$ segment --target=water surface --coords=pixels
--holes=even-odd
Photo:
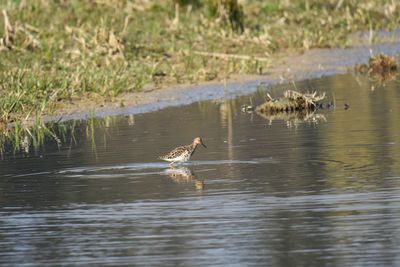
[[[241,105],[251,103],[260,104],[265,96],[265,91],[227,101],[207,101],[180,107],[172,107],[149,113],[75,122],[75,133],[60,134],[61,146],[49,137],[44,145],[35,148],[31,145],[28,152],[13,151],[12,146],[7,147],[0,164],[0,265],[38,265],[43,266],[66,265],[215,266],[393,266],[400,265],[400,124],[400,87],[398,81],[386,82],[384,88],[364,78],[348,74],[297,83],[297,88],[328,92],[328,100],[335,100],[336,107],[318,111],[318,117],[305,121],[286,121],[279,118],[266,119],[258,114],[241,112]],[[171,169],[166,163],[157,160],[158,156],[179,145],[190,143],[197,136],[201,136],[208,148],[199,147],[190,162]],[[269,93],[276,96],[293,85],[283,85],[267,89]],[[350,109],[344,110],[344,103],[350,104]]]

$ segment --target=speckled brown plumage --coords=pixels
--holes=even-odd
[[[193,140],[192,144],[187,145],[178,147],[174,149],[167,154],[163,156],[160,156],[159,159],[164,160],[170,162],[172,164],[176,162],[184,162],[188,161],[195,151],[198,145],[200,144],[206,147],[202,141],[201,137],[197,137]]]

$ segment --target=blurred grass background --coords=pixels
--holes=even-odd
[[[374,31],[384,29],[390,30],[398,28],[400,20],[400,3],[396,1],[373,0],[359,1],[331,0],[327,1],[307,0],[300,1],[288,0],[281,1],[239,0],[172,0],[166,1],[144,0],[93,0],[87,1],[69,0],[0,0],[0,122],[4,123],[23,120],[49,113],[77,99],[96,99],[112,101],[122,93],[139,91],[147,87],[161,87],[173,84],[197,82],[225,78],[232,74],[261,74],[274,64],[274,54],[290,50],[301,51],[317,47],[344,47],[350,45],[348,34],[361,30]]]

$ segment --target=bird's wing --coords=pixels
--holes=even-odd
[[[173,158],[178,155],[182,153],[184,151],[189,150],[187,149],[191,146],[189,145],[184,145],[186,146],[181,146],[174,149],[164,156],[164,157],[169,158]]]

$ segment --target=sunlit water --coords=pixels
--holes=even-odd
[[[74,135],[60,133],[61,147],[49,137],[44,146],[25,152],[14,152],[10,145],[0,162],[0,265],[64,265],[215,266],[400,266],[400,87],[398,81],[387,82],[385,87],[375,86],[364,77],[343,75],[295,84],[298,89],[308,88],[327,93],[328,101],[335,100],[337,107],[318,111],[319,117],[307,122],[288,122],[278,119],[270,121],[255,113],[241,113],[241,104],[263,103],[265,91],[230,101],[203,102],[181,107],[164,109],[153,113],[76,123]],[[165,163],[157,160],[158,156],[179,145],[190,143],[197,136],[201,136],[208,148],[199,147],[190,162],[171,168]],[[288,85],[268,89],[271,95],[279,95]],[[345,102],[351,106],[348,110],[343,109]]]

